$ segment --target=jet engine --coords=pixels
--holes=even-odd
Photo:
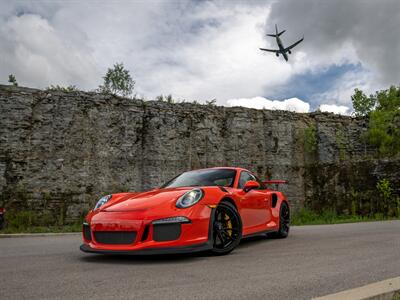
[[[279,57],[279,53],[277,52],[276,51],[276,56]]]
[[[291,52],[292,51],[288,50],[288,53],[291,54]]]

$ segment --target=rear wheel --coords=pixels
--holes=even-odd
[[[242,223],[239,214],[234,206],[228,202],[221,202],[217,207],[215,211],[213,225],[213,248],[211,252],[216,255],[222,255],[230,253],[239,244],[242,237]]]
[[[286,202],[282,202],[280,209],[279,229],[278,231],[270,234],[268,235],[275,238],[285,238],[288,236],[290,228],[290,210],[288,205]]]

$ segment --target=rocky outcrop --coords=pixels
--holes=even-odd
[[[191,169],[214,166],[240,166],[252,170],[262,178],[287,179],[290,183],[284,190],[295,208],[302,207],[307,200],[315,207],[341,197],[356,186],[360,193],[374,190],[377,178],[391,177],[391,169],[400,169],[399,161],[379,161],[372,159],[375,151],[366,145],[362,138],[366,128],[366,120],[324,113],[301,114],[284,111],[259,110],[237,107],[231,108],[185,103],[170,104],[165,102],[135,100],[83,92],[59,92],[7,86],[0,86],[0,186],[1,200],[5,206],[24,207],[50,212],[68,222],[76,219],[91,207],[99,196],[112,192],[146,190],[157,186],[180,172]],[[393,184],[399,186],[399,176],[393,176]],[[390,168],[381,167],[382,163]]]

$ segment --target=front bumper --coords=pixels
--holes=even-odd
[[[175,247],[169,247],[147,248],[139,250],[108,250],[96,249],[92,248],[87,244],[82,244],[79,249],[84,252],[91,253],[107,254],[118,255],[153,255],[172,254],[176,254],[191,253],[205,251],[212,249],[212,243],[208,242],[205,243],[187,246]]]
[[[179,253],[198,252],[212,249],[213,242],[212,233],[212,221],[214,214],[214,210],[206,206],[202,206],[193,211],[187,216],[191,223],[184,223],[180,224],[178,232],[168,232],[168,228],[173,229],[174,226],[162,226],[162,230],[155,230],[159,225],[152,224],[155,219],[151,220],[147,218],[140,220],[134,215],[127,212],[114,213],[106,212],[101,213],[89,219],[83,230],[83,243],[80,247],[81,251],[90,253],[146,255]],[[121,244],[110,241],[103,242],[100,238],[99,233],[115,235],[119,237],[128,235],[135,234],[134,241]]]

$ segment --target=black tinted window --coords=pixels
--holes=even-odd
[[[236,170],[230,169],[207,169],[203,170],[199,170],[191,171],[183,173],[166,183],[160,188],[167,188],[189,186],[220,186],[233,187],[234,182],[236,173]]]
[[[241,189],[242,189],[247,181],[252,180],[256,181],[255,175],[254,177],[251,173],[250,173],[246,171],[242,171],[239,179],[238,188]]]

